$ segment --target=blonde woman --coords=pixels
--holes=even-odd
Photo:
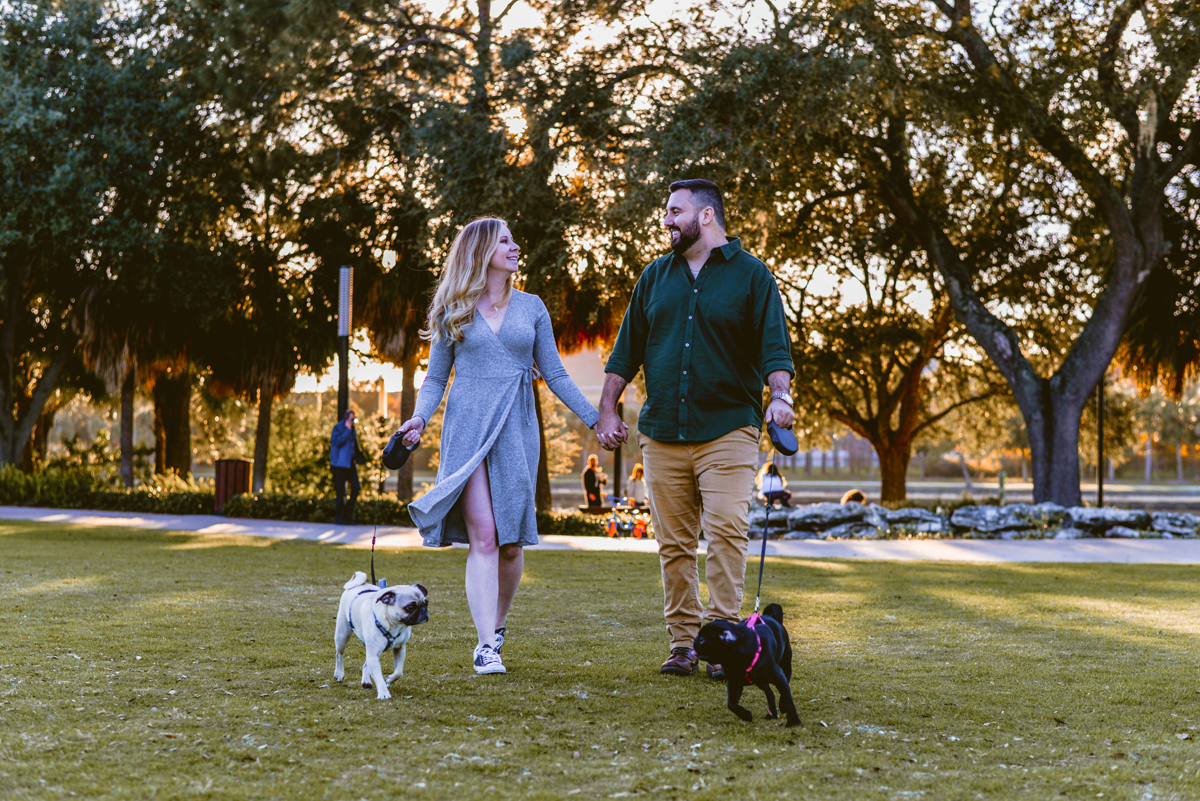
[[[466,593],[479,640],[472,659],[476,673],[506,673],[500,654],[508,613],[523,572],[523,547],[537,543],[534,495],[540,444],[532,382],[541,376],[553,392],[591,428],[600,417],[562,367],[546,306],[537,296],[512,289],[520,251],[504,220],[483,217],[466,225],[453,242],[430,307],[427,328],[420,333],[431,343],[429,369],[418,395],[413,416],[400,427],[408,446],[414,445],[443,398],[452,367],[456,376],[445,407],[437,481],[433,489],[408,507],[426,545],[438,547],[458,542],[467,543]]]
[[[643,506],[646,502],[644,466],[640,463],[635,463],[628,481],[628,493],[630,500],[632,506]]]

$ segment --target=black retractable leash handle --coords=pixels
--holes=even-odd
[[[791,430],[782,428],[771,421],[767,423],[768,434],[775,452],[790,456],[795,454],[798,450],[798,442]],[[768,531],[769,531],[769,518],[773,496],[780,495],[783,490],[764,492],[765,504],[765,513],[760,560],[760,568],[754,608],[755,615],[759,612],[762,582],[764,573]]]

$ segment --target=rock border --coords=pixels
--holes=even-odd
[[[914,507],[891,510],[877,504],[842,504],[827,502],[805,506],[774,508],[768,513],[762,506],[751,506],[749,514],[751,539],[761,539],[765,521],[768,539],[944,539],[948,538],[1013,540],[1020,539],[1142,538],[1166,539],[1200,537],[1200,516],[1188,513],[1154,512],[1113,507],[1063,507],[1052,503],[962,506],[951,513]]]

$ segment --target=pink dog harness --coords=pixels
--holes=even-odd
[[[762,653],[762,648],[761,639],[756,630],[756,626],[763,622],[762,616],[756,612],[746,619],[745,623],[754,634],[756,638],[757,650],[751,662],[746,671],[746,680],[749,685],[754,683],[750,675],[757,663]]]

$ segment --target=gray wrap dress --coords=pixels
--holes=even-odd
[[[455,377],[447,399],[442,428],[439,467],[435,487],[408,507],[412,518],[419,528],[425,545],[436,547],[468,542],[465,523],[458,500],[467,480],[485,458],[499,544],[536,545],[535,486],[541,447],[532,384],[539,372],[555,395],[590,428],[599,420],[599,413],[583,395],[562,366],[547,309],[539,297],[513,289],[509,307],[497,334],[477,311],[474,322],[464,328],[461,342],[453,342],[442,336],[430,349],[429,369],[418,394],[414,414],[427,422],[440,404],[453,367]]]

